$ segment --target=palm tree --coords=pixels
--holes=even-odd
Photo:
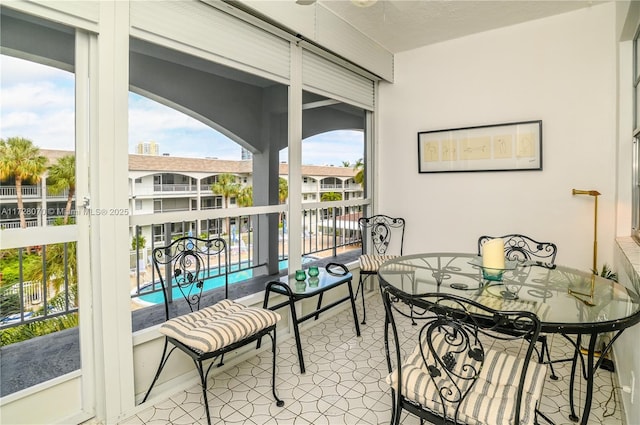
[[[322,194],[321,199],[322,202],[337,201],[343,200],[342,199],[342,194],[337,192],[326,192]]]
[[[253,190],[252,186],[246,186],[240,190],[237,196],[237,202],[240,207],[245,207],[252,206],[253,204]]]
[[[21,137],[10,137],[5,140],[0,138],[0,179],[5,179],[13,176],[15,181],[18,211],[20,219],[20,224],[21,228],[26,228],[26,221],[24,213],[24,206],[22,194],[22,183],[26,181],[36,182],[40,181],[42,174],[46,171],[47,158],[40,154],[40,149],[29,140]]]
[[[68,291],[69,301],[76,306],[78,305],[77,292],[77,242],[68,242],[66,243],[61,243],[46,245],[46,267],[42,267],[42,261],[29,267],[25,271],[25,280],[36,282],[42,282],[48,287],[47,296],[50,300],[56,295],[63,293],[67,289],[64,285],[68,285]],[[53,225],[62,225],[62,221],[59,218]]]
[[[212,192],[217,193],[222,195],[225,209],[227,209],[229,205],[229,199],[234,196],[238,195],[240,191],[240,185],[237,181],[237,177],[229,173],[224,173],[217,176],[216,182],[211,185]],[[227,229],[228,234],[229,218],[226,219],[225,229]]]
[[[142,235],[137,235],[132,238],[131,249],[133,251],[144,248],[146,244],[146,238]]]
[[[66,275],[68,280],[66,281],[70,289],[77,285],[77,242],[69,242],[67,243],[52,244],[47,246],[46,255],[46,262],[47,282],[53,290],[54,295],[60,293],[64,288]],[[33,280],[44,282],[43,267],[37,268],[38,276],[31,276]],[[78,306],[78,300],[72,297],[70,301]]]
[[[321,202],[339,201],[342,200],[342,194],[337,192],[326,192],[321,195]],[[327,210],[328,215],[332,217],[333,215],[333,207],[329,207]],[[335,231],[335,227],[334,225],[334,229]]]
[[[350,167],[351,166],[350,161],[346,160],[348,161],[342,161],[342,166],[346,168]]]
[[[237,177],[229,173],[224,173],[217,176],[217,180],[211,186],[211,190],[215,193],[222,194],[225,208],[228,208],[229,199],[233,196],[235,196],[239,193],[240,189],[240,185],[237,181]]]
[[[353,168],[356,172],[355,176],[353,178],[355,182],[359,184],[364,185],[364,163],[362,158],[361,158],[356,161],[356,162],[353,167]]]
[[[58,159],[56,163],[49,168],[48,179],[52,193],[57,194],[62,193],[68,189],[68,193],[64,217],[63,224],[68,224],[68,220],[71,212],[71,208],[76,189],[75,178],[75,155],[67,155]]]
[[[286,203],[286,201],[288,197],[288,181],[280,176],[279,181],[279,194],[278,192],[279,199],[279,203],[282,204]]]
[[[279,204],[285,204],[288,197],[288,182],[285,178],[279,177],[279,185],[278,192]],[[283,227],[283,230],[286,231],[286,216],[282,211],[280,214],[279,220]]]

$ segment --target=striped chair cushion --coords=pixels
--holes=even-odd
[[[550,309],[549,305],[545,303],[539,303],[534,300],[525,300],[521,299],[509,300],[499,296],[483,294],[469,297],[488,307],[501,311],[529,311],[535,313],[540,319],[544,319],[549,315]],[[478,312],[481,314],[486,314],[482,311],[478,311],[470,307],[469,312]]]
[[[381,264],[386,261],[399,257],[395,255],[376,255],[364,254],[359,257],[359,264],[361,272],[377,272]]]
[[[523,360],[504,351],[488,350],[478,379],[460,406],[458,421],[470,425],[499,424],[515,424],[515,405]],[[442,404],[435,385],[430,377],[420,353],[420,350],[417,346],[413,353],[407,358],[402,367],[402,395],[430,410],[442,414]],[[525,390],[521,404],[521,424],[535,424],[535,408],[541,396],[546,373],[546,365],[531,362],[528,371],[524,386]],[[397,390],[397,369],[386,377],[386,382]],[[455,409],[449,406],[448,411],[452,420]],[[440,345],[436,340],[434,343],[437,350]],[[461,384],[464,389],[469,381]]]
[[[213,305],[194,312],[171,319],[162,324],[160,328],[161,333],[201,352],[212,352],[243,339],[277,323],[282,318],[278,313],[267,309],[252,307],[247,307],[231,300],[225,299]]]

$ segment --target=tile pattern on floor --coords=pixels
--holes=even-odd
[[[279,397],[285,401],[285,407],[277,407],[271,393],[271,352],[265,351],[209,379],[208,394],[212,423],[255,425],[294,425],[389,424],[392,397],[384,380],[387,370],[383,344],[384,308],[379,294],[375,293],[367,298],[367,325],[361,325],[362,336],[356,338],[351,310],[343,310],[334,316],[322,318],[318,323],[301,331],[307,373],[300,375],[294,338],[278,339],[276,384]],[[202,404],[203,396],[199,385],[195,385],[119,423],[125,425],[207,424],[206,415]],[[614,374],[599,369],[595,378],[593,404],[589,423],[596,425],[624,425],[618,396],[614,391]],[[569,409],[568,394],[570,363],[556,363],[555,368],[560,380],[554,381],[547,378],[540,410],[558,425],[575,425],[568,419]],[[571,347],[561,336],[550,336],[551,356],[555,359],[567,358],[572,351]],[[401,421],[403,425],[418,425],[420,420],[404,412]],[[579,406],[584,400],[584,384],[580,381],[576,399]],[[410,325],[406,332],[413,332]]]

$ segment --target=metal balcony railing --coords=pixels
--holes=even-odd
[[[190,184],[154,184],[154,191],[157,192],[197,192],[197,186]]]
[[[67,199],[69,193],[68,189],[66,189],[61,192],[54,192],[48,187],[47,186],[46,195],[47,193],[47,198],[60,198]]]
[[[21,227],[19,218],[13,218],[11,219],[0,219],[0,229],[18,229]],[[41,226],[41,222],[38,218],[30,217],[26,217],[25,220],[27,228],[36,227]],[[55,215],[51,216],[47,216],[46,222],[48,226],[54,225],[61,219],[65,216],[62,215]]]
[[[24,197],[40,197],[41,191],[41,187],[36,185],[23,185],[21,189],[22,195]],[[15,198],[17,195],[17,190],[15,186],[4,185],[0,187],[0,197],[5,198]]]
[[[0,229],[17,229],[21,227],[20,220],[18,219],[9,219],[7,220],[0,220]],[[26,224],[28,228],[30,227],[38,227],[39,223],[37,218],[25,218]]]
[[[260,243],[259,238],[266,235],[260,227],[274,224],[265,218],[270,214],[277,214],[277,257],[279,270],[288,267],[288,243],[291,236],[284,214],[278,212],[265,214],[237,214],[240,209],[229,209],[236,214],[212,219],[196,219],[179,222],[160,222],[151,224],[146,230],[151,230],[151,238],[147,240],[146,246],[130,251],[129,267],[130,271],[132,308],[137,309],[156,302],[147,300],[161,290],[150,256],[155,247],[164,246],[166,240],[189,235],[189,229],[197,229],[192,235],[206,238],[223,236],[229,244],[231,282],[239,283],[253,276],[253,270],[266,264],[268,256],[263,251],[269,245]],[[76,271],[76,242],[0,251],[0,271],[6,268],[13,257],[11,269],[20,270],[17,276],[0,276],[0,281],[5,280],[0,291],[0,329],[11,327],[77,312],[77,276],[70,275]],[[366,202],[325,208],[321,203],[315,203],[313,208],[304,208],[302,216],[302,258],[313,259],[334,257],[347,250],[360,249],[361,239],[357,221],[361,215]],[[135,225],[133,235],[141,235],[143,229]],[[202,212],[185,212],[185,218]],[[31,278],[34,274],[42,277],[38,279]],[[7,284],[9,278],[16,281]]]
[[[197,236],[204,238],[215,237],[224,237],[228,243],[232,275],[230,281],[236,283],[252,277],[252,270],[265,265],[260,259],[266,258],[259,243],[261,221],[257,215],[235,215],[230,217],[199,221],[195,220],[176,223],[155,223],[153,229],[164,229],[166,234],[153,231],[150,246],[130,252],[130,274],[133,281],[131,295],[135,304],[146,305],[161,289],[154,269],[151,263],[151,252],[155,247],[165,245],[167,237],[172,239],[189,235],[187,229],[198,228]],[[362,215],[363,205],[352,205],[348,207],[339,207],[325,208],[321,207],[304,209],[302,224],[302,252],[303,258],[311,259],[338,255],[340,250],[360,249],[361,238],[358,228],[358,218]],[[279,269],[287,268],[288,241],[290,237],[287,222],[283,214],[278,214],[278,253]],[[134,234],[141,234],[141,229],[137,227]]]
[[[71,271],[76,269],[76,264],[72,264],[76,256],[76,242],[64,243],[0,251],[0,271],[0,281],[5,280],[0,288],[0,329],[8,328],[70,314],[77,312],[77,276],[72,276]]]
[[[342,189],[343,185],[339,183],[335,184],[327,184],[323,183],[320,185],[320,189],[322,190],[337,189]]]

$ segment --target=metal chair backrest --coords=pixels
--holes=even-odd
[[[481,236],[478,240],[478,255],[481,255],[482,247],[487,241],[498,238],[502,238],[504,242],[504,246],[505,258],[509,260],[524,261],[533,261],[542,266],[550,268],[555,268],[555,260],[557,253],[557,246],[551,242],[539,242],[527,236],[519,234],[509,234],[502,236]]]
[[[397,218],[384,215],[375,215],[370,217],[361,217],[358,221],[361,232],[362,240],[362,254],[367,253],[381,255],[389,254],[402,255],[405,225],[405,220],[402,218]]]
[[[228,298],[228,258],[226,241],[220,238],[204,239],[193,237],[182,237],[173,241],[167,246],[154,248],[152,252],[152,260],[162,288],[165,305],[165,314],[167,321],[169,317],[169,304],[173,302],[175,296],[181,296],[187,304],[192,312],[200,309],[200,302],[207,283],[213,279],[222,280],[225,290],[225,298]],[[213,287],[221,286],[217,283]]]
[[[468,395],[483,390],[472,388],[481,377],[483,368],[492,368],[502,363],[494,359],[504,355],[505,349],[500,347],[522,347],[522,361],[514,366],[514,373],[522,371],[517,381],[518,393],[513,401],[515,408],[511,413],[515,421],[507,423],[519,423],[521,408],[524,412],[523,395],[528,392],[526,376],[534,352],[534,345],[540,331],[540,321],[535,313],[527,311],[499,311],[485,306],[473,300],[450,294],[430,293],[418,296],[406,296],[388,287],[382,287],[382,296],[395,348],[388,341],[389,336],[385,334],[385,347],[389,371],[395,380],[394,386],[400,405],[407,396],[416,405],[421,405],[416,414],[430,421],[446,419],[446,423],[466,423],[460,408]],[[403,331],[399,331],[397,325],[401,319],[417,321],[417,327],[405,326]],[[413,398],[418,391],[425,400],[418,402]],[[504,327],[511,328],[511,335],[502,334]],[[417,370],[425,371],[424,378],[417,378]],[[410,395],[403,392],[404,386],[411,386]],[[501,371],[503,375],[512,375],[505,371]],[[403,375],[403,368],[408,369]]]

